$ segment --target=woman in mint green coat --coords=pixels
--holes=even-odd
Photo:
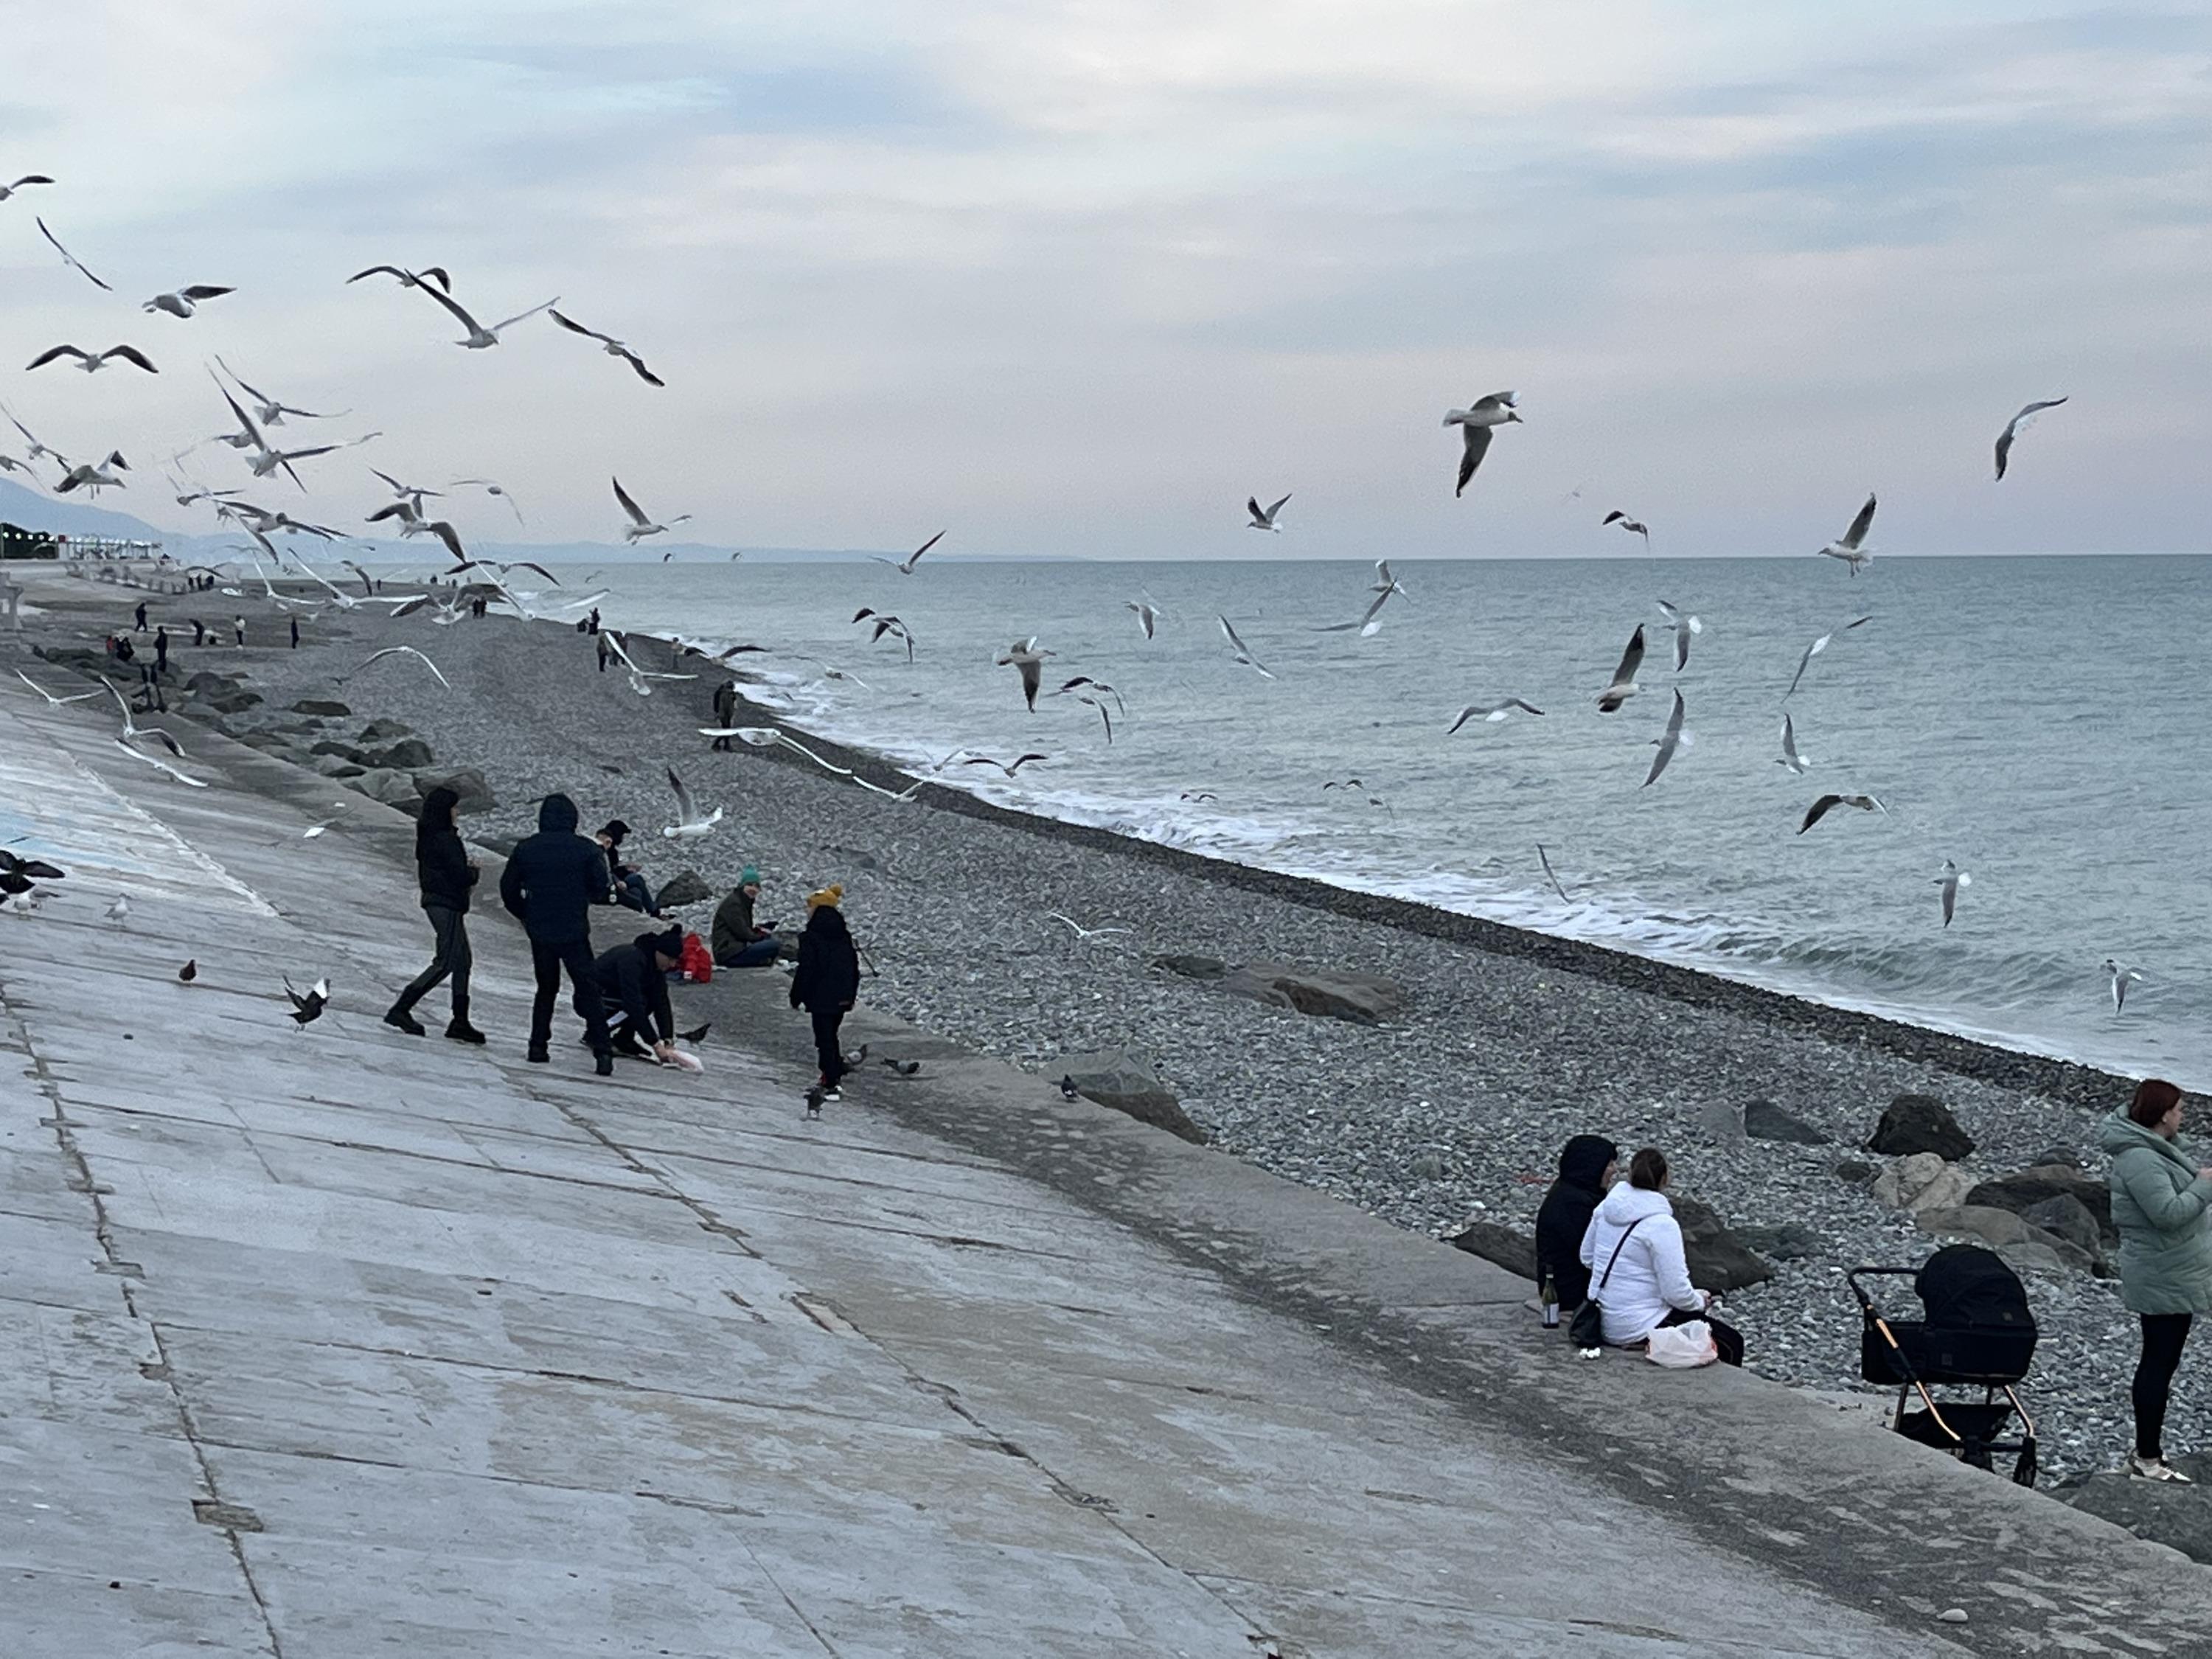
[[[2109,1177],[2113,1221],[2121,1237],[2119,1267],[2124,1307],[2140,1316],[2143,1346],[2131,1389],[2137,1443],[2127,1465],[2130,1475],[2184,1483],[2190,1478],[2164,1462],[2160,1434],[2172,1384],[2195,1314],[2212,1310],[2212,1231],[2208,1231],[2207,1209],[2212,1203],[2212,1172],[2179,1138],[2182,1092],[2171,1082],[2148,1079],[2139,1085],[2129,1109],[2113,1113],[2103,1124],[2100,1145],[2112,1158]]]

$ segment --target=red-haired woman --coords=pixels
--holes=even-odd
[[[2112,1113],[2101,1129],[2100,1146],[2112,1158],[2109,1177],[2113,1221],[2121,1236],[2119,1266],[2124,1307],[2140,1316],[2143,1343],[2131,1390],[2136,1442],[2127,1465],[2131,1476],[2185,1483],[2190,1478],[2164,1462],[2161,1433],[2172,1382],[2196,1313],[2212,1310],[2212,1231],[2208,1231],[2207,1209],[2212,1203],[2212,1170],[2179,1138],[2183,1100],[2179,1087],[2159,1079],[2141,1083],[2129,1108]]]

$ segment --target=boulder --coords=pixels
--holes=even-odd
[[[2062,1194],[2030,1205],[2018,1212],[2024,1221],[2075,1245],[2094,1258],[2102,1255],[2106,1241],[2098,1216],[2073,1194]],[[1973,1202],[1971,1192],[1967,1201]]]
[[[1844,1159],[1834,1165],[1832,1172],[1836,1178],[1849,1184],[1860,1184],[1869,1182],[1876,1173],[1875,1166],[1860,1159]]]
[[[2122,1473],[2102,1472],[2070,1477],[2048,1490],[2050,1496],[2124,1528],[2136,1535],[2176,1549],[2201,1563],[2212,1564],[2212,1452],[2173,1453],[2170,1441],[2167,1461],[2197,1482],[2192,1486],[2138,1480]]]
[[[219,695],[234,689],[237,683],[236,678],[206,670],[194,672],[184,682],[184,689],[191,694],[202,696],[212,694]]]
[[[1222,980],[1229,972],[1228,965],[1218,958],[1192,955],[1167,954],[1153,957],[1155,965],[1182,976],[1209,981]]]
[[[2014,1212],[1981,1206],[1930,1206],[1915,1213],[1916,1225],[1931,1234],[1978,1242],[1999,1249],[2015,1267],[2031,1267],[2039,1271],[2087,1273],[2093,1270],[2095,1258],[2089,1253],[2027,1221]]]
[[[297,701],[291,707],[291,712],[301,714],[324,717],[342,717],[349,715],[351,712],[348,705],[333,700],[308,698]]]
[[[2071,1196],[2095,1217],[2100,1231],[2106,1238],[2117,1240],[2118,1235],[2111,1219],[2111,1197],[2107,1182],[2062,1164],[2043,1164],[1975,1186],[1966,1196],[1965,1202],[2019,1212],[2054,1197]]]
[[[202,700],[207,707],[220,714],[241,714],[264,701],[258,693],[242,689],[238,689],[204,696]]]
[[[1747,1103],[1743,1112],[1743,1132],[1752,1139],[1812,1146],[1828,1145],[1831,1137],[1808,1124],[1771,1100],[1755,1099]]]
[[[418,738],[403,738],[385,748],[367,752],[365,760],[371,767],[411,772],[430,768],[434,764],[434,756],[428,744]]]
[[[1726,1292],[1760,1283],[1775,1277],[1773,1267],[1747,1247],[1706,1205],[1692,1198],[1674,1197],[1672,1201],[1674,1216],[1682,1231],[1685,1254],[1692,1280],[1697,1287]]]
[[[311,763],[314,769],[323,776],[337,780],[355,778],[363,775],[365,769],[338,756],[321,755],[312,757]]]
[[[703,878],[695,870],[686,869],[680,872],[660,888],[656,899],[657,906],[662,909],[703,902],[714,898],[714,894]]]
[[[1904,1093],[1895,1097],[1883,1114],[1874,1133],[1867,1144],[1868,1150],[1891,1158],[1931,1152],[1952,1162],[1972,1153],[1976,1144],[1958,1124],[1948,1106],[1932,1096]]]
[[[2083,1167],[2081,1157],[2072,1147],[2055,1144],[2037,1155],[2031,1162],[2031,1167],[2050,1165],[2057,1165],[2079,1169]]]
[[[1082,1097],[1200,1146],[1206,1143],[1206,1135],[1183,1112],[1177,1099],[1151,1069],[1125,1052],[1111,1051],[1067,1057],[1060,1062],[1060,1070]]]
[[[1231,970],[1219,981],[1224,990],[1273,1006],[1291,1008],[1308,1016],[1332,1018],[1366,1025],[1376,1025],[1403,1010],[1405,997],[1399,985],[1387,978],[1341,970],[1310,970],[1273,961],[1247,964]]]
[[[1870,1190],[1876,1201],[1889,1208],[1916,1211],[1932,1207],[1949,1209],[1963,1203],[1972,1185],[1971,1178],[1932,1152],[1920,1152],[1893,1161],[1874,1177]]]
[[[309,751],[312,755],[337,757],[357,765],[365,765],[366,757],[362,751],[353,746],[336,740],[325,738],[319,739],[312,745]]]
[[[264,752],[283,756],[294,753],[294,745],[286,737],[272,732],[260,731],[248,731],[238,733],[237,741]]]
[[[1456,1249],[1473,1254],[1532,1282],[1535,1278],[1535,1243],[1533,1233],[1486,1221],[1474,1221],[1444,1241]]]
[[[497,799],[479,768],[465,768],[452,771],[426,771],[415,774],[415,781],[421,793],[426,798],[432,789],[441,787],[453,788],[459,797],[459,809],[464,815],[493,810],[497,805]]]
[[[1819,1255],[1823,1243],[1810,1228],[1802,1224],[1793,1222],[1763,1227],[1745,1226],[1736,1230],[1736,1237],[1745,1247],[1765,1257],[1778,1261],[1798,1261]]]
[[[370,721],[361,732],[356,742],[364,745],[387,744],[399,738],[414,735],[412,727],[402,722],[386,719],[376,719]]]
[[[1698,1109],[1694,1117],[1698,1130],[1709,1143],[1723,1146],[1740,1146],[1745,1144],[1746,1132],[1742,1111],[1733,1102],[1713,1099]]]
[[[395,806],[406,805],[419,811],[420,797],[412,775],[404,772],[380,768],[366,770],[360,776],[346,781],[346,786],[379,802]]]

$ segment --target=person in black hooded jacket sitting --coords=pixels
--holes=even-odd
[[[611,883],[606,859],[597,842],[577,834],[579,811],[570,798],[557,793],[548,795],[539,807],[539,832],[517,845],[502,873],[500,895],[506,908],[522,921],[531,945],[536,985],[527,1059],[538,1064],[549,1061],[551,1014],[564,969],[574,989],[575,1011],[584,1020],[599,1075],[611,1074],[612,1061],[604,1006],[595,975],[589,936],[589,906],[605,902]]]
[[[630,942],[603,952],[594,963],[594,975],[602,996],[618,1009],[621,1016],[610,1035],[613,1051],[634,1058],[648,1057],[640,1036],[652,1045],[651,1057],[665,1061],[673,1048],[673,1016],[668,990],[667,974],[679,965],[684,933],[681,926],[672,926],[662,933],[640,933]]]
[[[1614,1141],[1593,1134],[1577,1134],[1566,1143],[1559,1159],[1559,1176],[1543,1200],[1536,1224],[1536,1263],[1540,1289],[1548,1277],[1559,1297],[1558,1305],[1571,1313],[1588,1299],[1591,1270],[1581,1260],[1581,1247],[1595,1210],[1604,1197],[1617,1171],[1618,1148]]]

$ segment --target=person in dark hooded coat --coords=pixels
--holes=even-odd
[[[665,1060],[672,1048],[675,1032],[666,974],[680,964],[684,935],[682,926],[672,926],[661,933],[640,933],[630,942],[603,952],[594,963],[594,975],[603,997],[620,1012],[621,1018],[611,1030],[611,1042],[615,1052],[635,1058],[647,1057],[642,1042],[652,1043],[652,1057]]]
[[[404,989],[383,1022],[413,1036],[424,1035],[424,1028],[411,1016],[414,1006],[450,974],[453,1016],[445,1033],[449,1038],[478,1045],[487,1040],[468,1020],[472,955],[464,921],[479,872],[470,860],[457,826],[459,796],[453,787],[440,786],[426,796],[418,821],[416,849],[422,905],[433,928],[436,948],[431,964]]]
[[[821,1074],[819,1085],[827,1099],[839,1098],[838,1085],[845,1071],[840,1035],[842,1017],[854,1006],[860,982],[857,950],[840,908],[842,886],[835,884],[808,896],[809,917],[799,940],[799,961],[789,993],[790,1006],[806,1008],[810,1013]]]
[[[546,796],[539,809],[539,832],[518,844],[502,874],[500,894],[506,908],[522,921],[531,945],[536,986],[527,1056],[532,1062],[548,1062],[552,1011],[564,969],[574,989],[574,1009],[584,1020],[599,1075],[611,1074],[612,1061],[603,1001],[598,988],[589,936],[589,906],[605,901],[611,884],[605,856],[595,841],[578,835],[579,812],[571,799],[557,793]]]
[[[1536,1264],[1540,1288],[1548,1273],[1557,1291],[1559,1307],[1571,1312],[1588,1299],[1591,1270],[1581,1261],[1581,1247],[1593,1213],[1603,1198],[1615,1172],[1619,1149],[1613,1141],[1594,1134],[1577,1134],[1567,1141],[1559,1158],[1559,1175],[1542,1201],[1536,1224]]]

